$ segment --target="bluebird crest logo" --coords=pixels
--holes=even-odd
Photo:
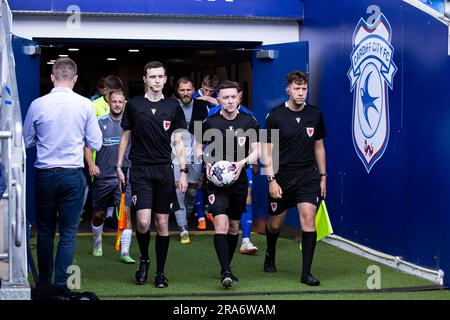
[[[392,30],[387,18],[381,13],[373,24],[369,24],[361,17],[353,33],[353,50],[351,54],[351,67],[348,73],[351,85],[351,90],[354,94],[352,128],[353,143],[357,154],[365,166],[367,173],[371,171],[372,167],[382,156],[388,144],[390,130],[388,88],[393,89],[393,79],[397,69],[393,60],[394,50],[391,44]]]

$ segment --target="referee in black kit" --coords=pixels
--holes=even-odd
[[[326,195],[326,169],[325,150],[323,140],[326,134],[325,127],[321,111],[317,108],[305,103],[308,90],[308,76],[300,71],[292,71],[287,76],[287,85],[286,92],[289,97],[288,101],[272,109],[267,116],[265,126],[270,134],[270,129],[279,129],[279,141],[272,141],[268,133],[268,139],[263,148],[263,154],[267,171],[269,187],[269,220],[266,226],[267,249],[264,264],[264,272],[276,272],[275,260],[277,239],[289,208],[296,206],[299,213],[302,231],[302,252],[303,260],[301,282],[311,286],[318,286],[321,282],[311,274],[311,267],[316,244],[315,216],[319,203]],[[279,150],[279,159],[274,158],[272,153],[274,144],[278,144]],[[273,172],[278,160],[279,172]]]
[[[228,288],[238,279],[231,271],[231,262],[238,243],[241,214],[246,211],[246,204],[248,189],[248,179],[245,168],[250,164],[256,163],[258,156],[258,138],[259,124],[253,116],[238,111],[239,99],[239,86],[236,82],[225,80],[218,85],[218,98],[221,108],[220,112],[204,120],[202,126],[202,136],[196,135],[197,143],[196,154],[199,158],[205,151],[208,155],[204,158],[208,180],[206,184],[206,188],[209,210],[214,217],[214,245],[221,268],[221,283],[224,288]],[[233,184],[220,187],[213,184],[209,179],[211,171],[212,162],[226,160],[236,166]],[[203,151],[204,146],[209,150]],[[211,134],[211,139],[206,138]],[[221,141],[222,145],[217,142]]]
[[[143,79],[148,89],[145,95],[134,97],[127,102],[121,125],[123,129],[116,168],[120,182],[124,183],[124,176],[121,167],[131,131],[131,148],[129,156],[131,163],[130,181],[132,190],[132,199],[137,215],[137,224],[136,235],[141,255],[140,262],[135,275],[136,283],[142,284],[146,281],[150,262],[148,252],[150,237],[151,214],[155,212],[155,225],[157,233],[155,244],[157,270],[155,277],[155,287],[164,288],[168,286],[168,281],[164,274],[164,268],[168,251],[170,237],[168,227],[169,213],[180,209],[177,199],[171,155],[171,135],[176,129],[186,128],[186,122],[184,114],[177,100],[173,98],[165,98],[162,93],[163,87],[167,80],[166,70],[163,64],[153,60],[145,65]],[[186,192],[187,184],[187,174],[182,137],[182,132],[175,132],[175,148],[179,157],[180,169],[179,187],[182,192]]]

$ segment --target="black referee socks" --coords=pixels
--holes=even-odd
[[[302,275],[309,275],[310,273],[313,258],[316,245],[317,233],[316,231],[312,232],[303,232],[302,235],[302,252],[303,260],[302,271]]]
[[[266,235],[267,249],[267,253],[272,260],[276,259],[275,258],[276,249],[276,245],[280,232],[275,233],[271,233],[268,228],[266,223],[266,229],[265,227]]]
[[[239,238],[239,234],[233,235],[229,233],[228,232],[227,236],[229,251],[229,265],[231,265],[231,262],[235,253]]]
[[[164,273],[164,269],[169,247],[170,240],[170,236],[162,236],[157,234],[155,244],[156,260],[157,266],[157,270],[158,274],[160,272]]]
[[[149,255],[148,251],[150,240],[150,233],[149,229],[148,231],[144,233],[140,233],[137,229],[136,232],[136,237],[139,247],[141,255],[141,260],[149,260]]]
[[[229,271],[229,251],[228,238],[227,234],[214,234],[214,245],[221,267],[221,273],[222,275],[225,271]]]

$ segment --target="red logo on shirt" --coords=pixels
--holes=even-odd
[[[171,122],[172,121],[163,121],[163,126],[165,130],[166,131],[170,128]]]
[[[215,202],[215,196],[216,195],[212,194],[208,196],[208,199],[211,205],[212,204]]]
[[[313,136],[314,132],[314,127],[309,127],[307,128],[306,128],[308,136],[311,137]]]

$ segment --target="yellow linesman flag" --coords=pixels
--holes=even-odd
[[[318,241],[327,236],[333,233],[333,230],[329,217],[325,202],[326,201],[322,200],[317,211],[315,219],[315,226],[317,234],[317,240],[315,241]],[[302,246],[300,241],[299,248],[301,250],[302,250]]]
[[[333,233],[333,230],[329,217],[325,202],[323,199],[320,204],[319,208],[316,214],[315,220],[315,224],[317,235],[317,241],[318,241],[327,236]]]

